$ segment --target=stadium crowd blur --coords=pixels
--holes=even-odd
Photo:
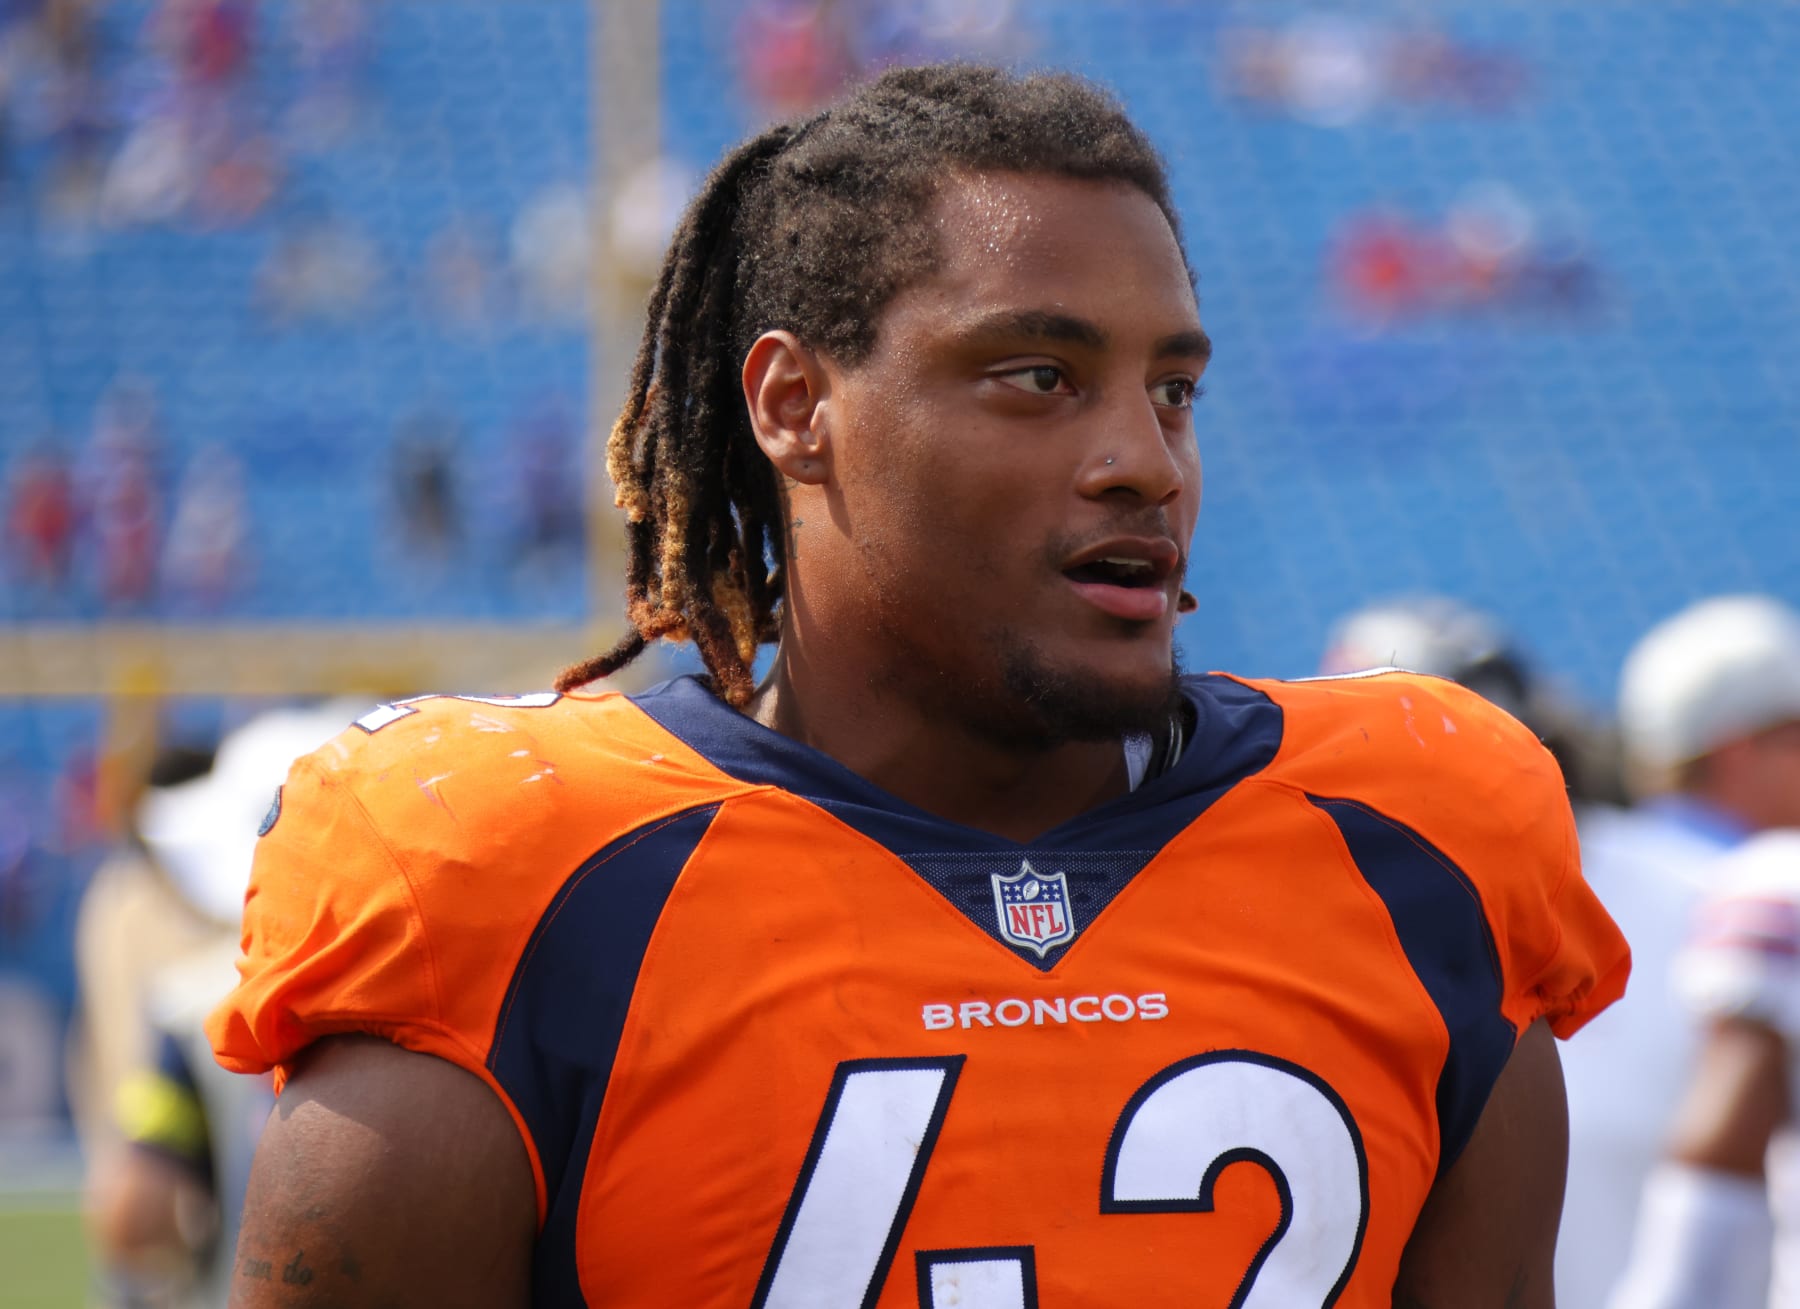
[[[580,0],[493,0],[439,12],[426,0],[0,0],[0,624],[582,618],[588,593],[587,332],[596,259],[641,288],[702,164],[747,123],[805,112],[857,77],[894,63],[949,57],[1072,64],[1116,83],[1171,155],[1220,362],[1201,437],[1212,483],[1194,559],[1204,611],[1187,625],[1188,663],[1294,676],[1397,662],[1464,681],[1532,724],[1562,760],[1578,805],[1590,873],[1639,949],[1633,996],[1567,1049],[1575,1137],[1569,1210],[1589,1262],[1559,1269],[1565,1304],[1598,1304],[1625,1259],[1634,1205],[1691,1045],[1667,979],[1715,853],[1757,825],[1690,791],[1708,695],[1665,670],[1614,697],[1627,650],[1657,621],[1710,592],[1765,591],[1800,601],[1800,556],[1781,524],[1800,395],[1716,323],[1792,296],[1800,266],[1740,233],[1695,256],[1716,281],[1688,310],[1691,386],[1642,380],[1646,347],[1672,348],[1655,241],[1690,239],[1691,214],[1621,236],[1640,216],[1571,201],[1581,169],[1614,170],[1605,186],[1667,202],[1671,186],[1627,171],[1671,150],[1647,117],[1615,119],[1580,97],[1558,43],[1616,40],[1621,79],[1676,66],[1699,18],[1590,19],[1554,5],[1519,33],[1472,2],[1433,22],[1391,5],[1332,12],[1180,0],[1131,10],[1044,0],[666,0],[664,149],[589,211],[587,8]],[[80,1115],[96,1161],[123,1131],[110,1091],[151,1066],[154,1030],[125,1000],[84,1016],[75,955],[83,892],[137,876],[181,927],[107,991],[146,1001],[175,957],[230,930],[183,888],[144,826],[146,796],[210,777],[269,704],[173,702],[121,729],[104,704],[0,703],[0,1149],[53,1137]],[[202,1251],[229,1222],[203,1211],[230,1183],[190,1167],[206,1184],[177,1214],[103,1169],[94,1195],[116,1303],[162,1303],[173,1245]],[[1737,202],[1771,177],[1752,130],[1762,106],[1721,104],[1699,131]],[[1698,43],[1723,68],[1766,47],[1800,56],[1800,20],[1766,30],[1741,17]],[[1605,147],[1562,157],[1548,145],[1571,120]],[[1691,730],[1677,751],[1651,722],[1682,712]],[[127,1006],[125,1055],[95,1053]],[[1464,148],[1483,129],[1524,132],[1484,152]],[[1800,205],[1792,177],[1764,223]]]
[[[587,306],[587,223],[581,193],[570,178],[550,179],[520,201],[505,233],[453,208],[418,252],[395,252],[332,203],[320,166],[382,131],[378,100],[370,93],[371,10],[353,0],[311,0],[259,6],[247,0],[161,0],[149,5],[102,5],[89,0],[11,0],[0,12],[0,197],[34,247],[70,265],[137,256],[157,234],[187,238],[165,249],[200,251],[238,237],[254,255],[234,288],[238,323],[266,341],[365,322],[380,311],[461,334],[525,332],[546,327],[577,340]],[[164,379],[122,366],[111,377],[87,376],[88,394],[57,396],[47,423],[29,431],[29,413],[9,412],[0,472],[7,595],[0,612],[14,620],[231,615],[272,581],[260,558],[253,512],[261,485],[246,467],[243,434],[226,429],[196,440],[170,412]],[[502,442],[531,448],[500,481],[472,474],[452,415],[427,391],[393,420],[387,441],[398,567],[466,548],[498,570],[551,568],[550,584],[576,587],[581,535],[562,490],[576,473],[575,387],[545,385],[501,418]],[[464,499],[494,528],[470,541]]]

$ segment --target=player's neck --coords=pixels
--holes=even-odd
[[[1039,751],[1006,748],[955,722],[933,717],[904,699],[872,689],[860,672],[840,678],[814,666],[801,672],[779,654],[774,667],[748,709],[759,723],[829,756],[898,799],[943,819],[1019,841],[1027,841],[1125,792],[1130,784],[1121,742],[1078,742]]]

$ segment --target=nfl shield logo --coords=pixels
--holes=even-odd
[[[1070,941],[1075,933],[1065,873],[1040,874],[1026,859],[1018,873],[1008,876],[993,874],[991,878],[1000,934],[1010,943],[1033,950],[1041,959],[1050,947]]]

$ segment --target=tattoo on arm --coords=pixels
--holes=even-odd
[[[317,1274],[304,1248],[296,1248],[291,1259],[277,1266],[275,1258],[260,1258],[247,1254],[240,1256],[236,1268],[241,1278],[273,1285],[278,1282],[290,1288],[295,1295],[307,1294],[290,1302],[296,1305],[313,1305],[317,1303],[316,1295],[327,1288],[322,1286],[311,1291]],[[336,1260],[336,1271],[345,1282],[357,1283],[361,1281],[362,1268],[355,1256],[347,1252]]]
[[[293,1260],[284,1266],[282,1278],[283,1282],[290,1285],[305,1286],[313,1280],[313,1270],[304,1263],[304,1250],[298,1250]]]

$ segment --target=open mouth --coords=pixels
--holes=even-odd
[[[1163,571],[1148,559],[1112,556],[1093,560],[1065,570],[1065,575],[1072,580],[1083,583],[1095,583],[1132,589],[1147,588],[1159,585]]]
[[[1180,552],[1172,541],[1159,537],[1132,537],[1099,543],[1075,557],[1060,570],[1083,600],[1112,617],[1136,623],[1161,619],[1168,611],[1171,601],[1169,582],[1179,568]]]

